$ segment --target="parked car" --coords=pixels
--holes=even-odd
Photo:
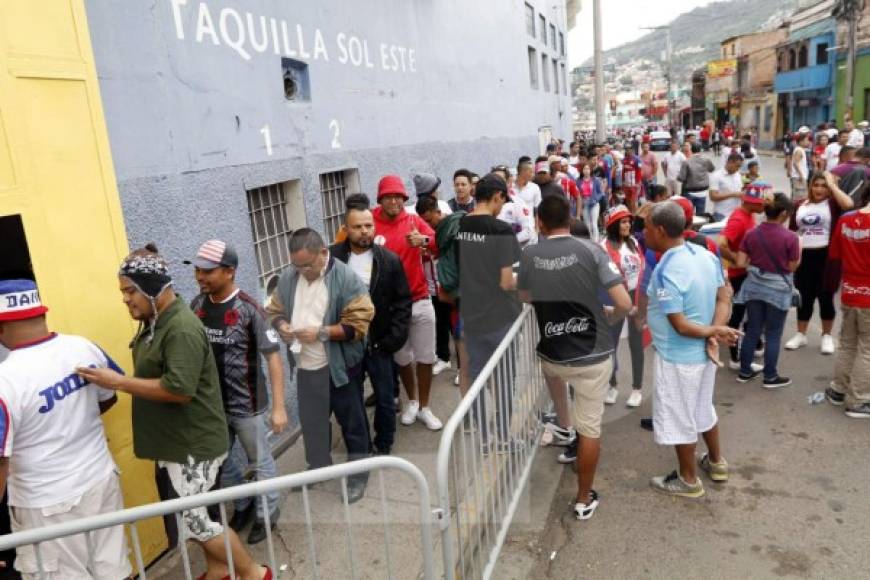
[[[654,151],[667,151],[669,150],[672,138],[670,133],[666,131],[653,131],[650,135],[650,149]]]

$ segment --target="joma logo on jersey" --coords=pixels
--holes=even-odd
[[[55,406],[57,402],[61,401],[69,395],[90,384],[78,375],[74,373],[69,375],[60,381],[40,391],[39,394],[45,398],[45,404],[38,409],[39,413],[44,414],[50,412]],[[96,368],[96,365],[89,365],[89,368]]]

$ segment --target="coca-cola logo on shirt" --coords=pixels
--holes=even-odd
[[[550,338],[567,334],[575,334],[587,332],[591,326],[591,321],[590,317],[573,317],[564,322],[547,322],[544,327],[544,333],[546,338]]]

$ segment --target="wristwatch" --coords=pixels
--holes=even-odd
[[[318,330],[317,337],[319,341],[324,342],[328,342],[330,338],[328,328],[322,325]]]

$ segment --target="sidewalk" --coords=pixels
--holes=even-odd
[[[408,478],[393,472],[371,474],[365,498],[349,508],[353,531],[351,539],[357,578],[386,578],[388,558],[396,578],[419,578],[422,572],[419,520],[419,502],[414,483]],[[338,480],[309,489],[308,498],[320,578],[351,578],[345,512],[343,508],[341,484]],[[275,579],[315,578],[302,493],[289,492],[283,498],[278,526],[273,535],[276,562],[281,569],[275,571]],[[441,432],[430,432],[420,421],[409,427],[401,424],[397,418],[397,432],[392,454],[409,460],[420,468],[430,486],[431,509],[437,508],[437,490],[435,486],[436,457]],[[460,399],[459,389],[453,385],[456,369],[450,369],[433,378],[431,408],[445,424]],[[171,550],[148,570],[148,577],[170,580],[184,579],[180,550]],[[278,458],[279,475],[305,470],[304,451],[301,437]],[[333,460],[338,463],[345,460],[344,444],[337,426],[333,421]],[[189,551],[194,577],[206,569],[200,549],[190,543]],[[434,555],[436,575],[443,569],[439,529],[433,525]],[[252,547],[252,554],[261,562],[269,561],[267,541]],[[389,523],[389,555],[385,549],[384,505],[386,505]],[[248,532],[247,528],[240,535],[244,543]],[[370,419],[374,409],[367,408]]]

